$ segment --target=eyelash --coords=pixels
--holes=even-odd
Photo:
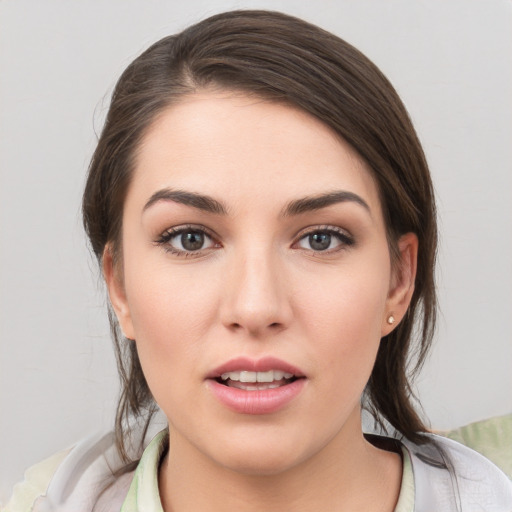
[[[318,250],[302,248],[302,249],[317,255],[328,254],[332,254],[355,245],[355,240],[352,235],[347,232],[347,231],[336,226],[326,225],[321,226],[315,226],[304,230],[297,235],[297,240],[293,245],[295,246],[308,237],[317,234],[325,234],[335,237],[339,243],[339,246],[332,249]]]
[[[162,247],[166,252],[183,257],[198,257],[204,255],[206,251],[216,248],[221,247],[220,242],[217,242],[215,236],[207,229],[204,226],[190,225],[181,226],[170,228],[163,232],[155,242],[155,244]],[[317,226],[304,230],[298,234],[292,248],[308,251],[316,255],[327,254],[331,254],[347,248],[353,246],[355,242],[354,238],[344,230],[335,226],[324,225],[326,226]],[[170,242],[174,238],[188,232],[200,233],[210,239],[213,246],[202,249],[194,250],[182,250],[172,246]],[[296,247],[303,239],[316,234],[324,234],[335,237],[339,243],[337,247],[329,249],[318,250]]]
[[[215,246],[220,247],[220,243],[216,241],[215,236],[203,226],[191,225],[184,225],[182,226],[170,228],[163,232],[155,242],[155,244],[162,247],[166,252],[183,257],[196,257],[204,255],[205,252],[215,247],[210,247],[203,249],[199,249],[196,251],[191,251],[178,249],[170,244],[171,240],[176,237],[185,233],[193,232],[202,234],[209,238]]]

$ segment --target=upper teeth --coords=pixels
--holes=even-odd
[[[271,382],[280,380],[285,379],[289,379],[293,377],[293,374],[282,371],[276,370],[271,370],[264,372],[242,371],[228,372],[221,375],[222,380],[229,380],[244,382]]]

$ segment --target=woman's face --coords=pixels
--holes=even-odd
[[[289,469],[313,457],[329,454],[331,447],[352,443],[360,435],[360,399],[372,369],[381,337],[392,329],[386,320],[391,313],[398,321],[405,312],[412,290],[417,240],[410,234],[399,240],[404,270],[398,275],[393,274],[377,187],[362,159],[320,121],[294,108],[235,93],[207,92],[191,95],[162,113],[149,129],[137,154],[135,171],[124,205],[122,240],[122,264],[114,271],[108,251],[105,256],[105,271],[111,299],[125,335],[135,340],[143,369],[153,396],[168,418],[173,453],[248,473],[269,474]]]

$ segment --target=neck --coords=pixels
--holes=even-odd
[[[243,473],[221,466],[183,442],[182,437],[171,431],[171,456],[167,455],[160,469],[159,481],[162,504],[166,512],[180,512],[192,510],[211,512],[230,510],[241,510],[248,512],[265,510],[269,512],[288,510],[311,512],[322,510],[350,511],[365,510],[392,512],[397,501],[401,482],[401,462],[400,455],[378,449],[364,440],[357,416],[339,433],[320,451],[313,456],[281,472],[272,474],[259,474]]]

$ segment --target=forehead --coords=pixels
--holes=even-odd
[[[216,92],[199,92],[189,96],[161,112],[145,134],[137,153],[135,170],[129,194],[148,197],[160,188],[170,187],[194,191],[220,197],[226,201],[236,201],[245,196],[264,195],[269,201],[284,202],[297,196],[311,195],[341,188],[364,196],[365,200],[380,209],[377,187],[366,163],[352,147],[321,121],[297,108],[235,92]]]

